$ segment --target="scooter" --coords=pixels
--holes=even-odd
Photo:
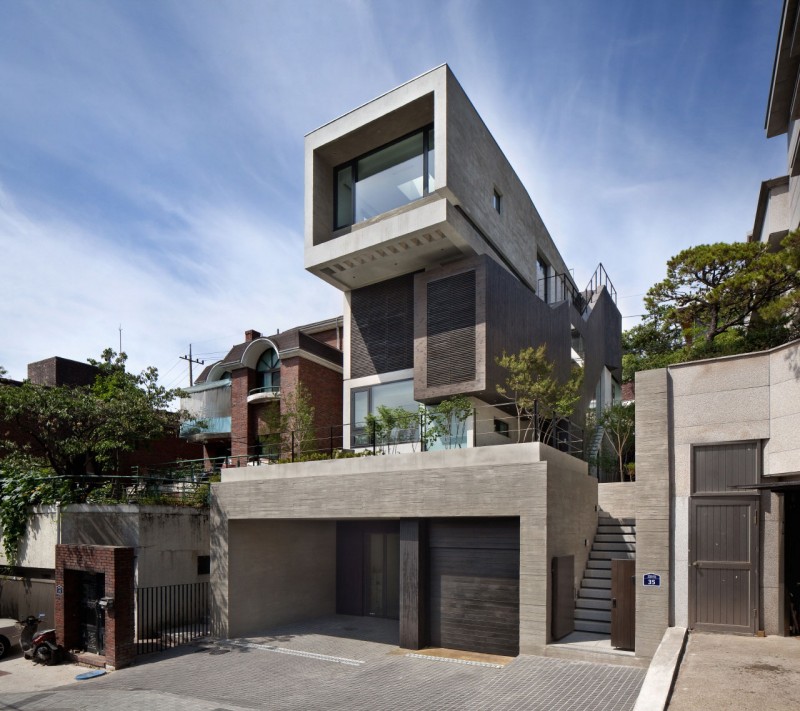
[[[29,616],[18,623],[21,627],[20,642],[25,658],[31,660],[35,663],[46,665],[52,665],[59,664],[63,657],[63,649],[56,642],[56,629],[49,629],[38,631],[39,624],[46,615],[40,614],[38,618]]]

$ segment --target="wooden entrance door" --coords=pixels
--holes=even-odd
[[[627,650],[635,650],[635,619],[636,597],[635,571],[636,561],[632,559],[612,559],[611,564],[611,572],[612,578],[611,589],[612,599],[611,622],[611,645],[616,648]]]
[[[692,497],[690,512],[690,625],[697,629],[748,634],[755,634],[758,617],[758,523],[759,511],[758,498],[750,496],[724,496],[720,497]]]

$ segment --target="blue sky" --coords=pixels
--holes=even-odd
[[[208,361],[217,359],[251,327],[266,333],[341,314],[341,294],[303,271],[303,134],[444,61],[449,64],[523,181],[580,286],[602,260],[616,287],[624,317],[641,313],[642,294],[664,275],[666,259],[693,243],[742,240],[752,227],[760,181],[785,173],[785,140],[765,138],[763,127],[782,0],[580,0],[414,2],[157,0],[15,2],[4,3],[0,32],[0,362],[14,378],[26,377],[26,363],[55,355],[84,360],[121,340],[133,369],[157,365],[167,386],[189,384],[184,355],[189,344]]]

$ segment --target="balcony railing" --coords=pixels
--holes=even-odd
[[[186,421],[180,425],[180,437],[186,437],[207,435],[230,434],[231,430],[231,416],[219,417],[200,418]]]
[[[252,389],[248,392],[248,399],[256,396],[260,396],[268,398],[278,398],[280,395],[280,386],[266,386]]]

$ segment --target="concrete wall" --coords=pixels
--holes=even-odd
[[[334,521],[304,521],[248,520],[230,522],[228,530],[229,576],[237,583],[230,588],[228,637],[235,637],[294,621],[335,614],[336,606],[336,525]]]
[[[204,581],[208,576],[197,576],[197,557],[210,553],[208,511],[181,507],[123,505],[117,506],[72,505],[63,508],[43,507],[35,510],[30,520],[28,532],[20,544],[17,565],[23,567],[53,569],[55,565],[55,544],[127,546],[135,548],[138,586],[143,587]],[[8,564],[1,549],[0,564]]]
[[[763,481],[778,476],[796,476],[800,471],[800,443],[796,434],[800,429],[800,342],[795,342],[764,352],[677,365],[669,368],[637,374],[636,387],[637,473],[636,490],[637,546],[637,573],[662,571],[664,555],[670,550],[669,569],[673,594],[666,609],[656,589],[641,589],[637,603],[637,654],[641,633],[653,641],[659,639],[667,623],[685,627],[690,623],[689,598],[689,508],[691,492],[692,447],[696,445],[755,440],[763,443]],[[761,495],[760,553],[761,557],[760,601],[761,625],[767,634],[783,634],[785,613],[782,570],[783,540],[782,498],[765,490]],[[667,512],[673,532],[654,530]],[[665,508],[665,495],[671,500],[671,512]]]
[[[216,634],[244,633],[234,606],[241,595],[254,594],[246,577],[239,577],[235,565],[239,522],[275,519],[303,522],[297,531],[304,531],[309,519],[328,522],[357,518],[386,519],[467,516],[483,517],[512,516],[520,518],[520,653],[542,652],[548,640],[550,613],[548,594],[550,579],[548,539],[548,505],[562,506],[566,490],[579,489],[586,513],[579,512],[577,505],[553,521],[554,549],[561,553],[574,553],[578,561],[584,553],[583,530],[589,528],[588,518],[595,516],[596,484],[587,474],[585,464],[541,444],[516,444],[505,446],[254,467],[223,471],[223,482],[212,486],[212,526],[213,530],[212,577],[213,620]],[[568,516],[579,516],[581,522],[573,529],[563,519]],[[547,480],[564,477],[563,482],[554,484],[552,490]],[[271,591],[283,598],[287,591]]]
[[[615,518],[636,518],[636,482],[611,483],[603,483],[598,486],[598,505],[600,510]]]

